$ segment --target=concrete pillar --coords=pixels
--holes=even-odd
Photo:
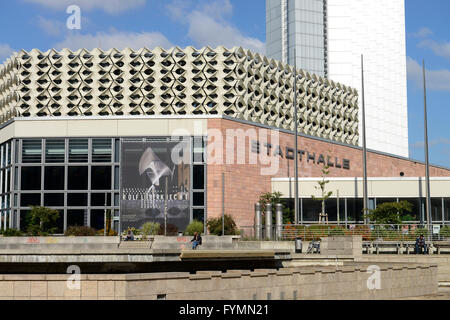
[[[255,211],[254,228],[255,236],[256,240],[261,240],[262,238],[262,218],[261,205],[260,203],[256,203],[255,206]]]
[[[272,225],[272,206],[270,203],[266,205],[265,216],[265,238],[269,240],[272,240],[272,232],[273,234]]]
[[[281,240],[282,236],[282,230],[283,218],[283,214],[282,210],[283,208],[282,204],[277,204],[275,205],[276,219],[276,240]]]

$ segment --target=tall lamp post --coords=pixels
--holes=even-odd
[[[367,165],[367,159],[366,136],[365,113],[365,104],[364,81],[364,58],[362,54],[361,56],[362,88],[361,92],[362,100],[362,123],[363,145],[363,209],[364,215],[367,214],[369,201],[368,200]],[[364,217],[364,223],[367,224],[369,220]]]
[[[295,126],[294,124],[295,136],[295,145],[294,168],[294,173],[295,177],[294,188],[294,197],[295,195],[294,204],[294,224],[298,224],[299,220],[299,207],[298,174],[298,120],[297,91],[297,74],[296,53],[296,49],[294,46],[294,82],[293,86],[294,90],[294,96],[293,100],[294,106],[294,118]]]
[[[431,219],[430,211],[431,207],[430,186],[429,161],[429,155],[428,136],[427,113],[427,109],[426,86],[425,63],[423,59],[423,74],[424,96],[424,133],[425,151],[426,173],[426,195],[427,193],[426,202],[426,209],[427,225],[427,229],[430,233]]]

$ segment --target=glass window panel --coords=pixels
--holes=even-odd
[[[45,167],[44,172],[44,190],[64,190],[65,169],[62,165],[57,167]]]
[[[114,169],[114,188],[115,190],[119,190],[120,186],[119,187],[120,173],[119,166],[115,166]]]
[[[104,217],[105,213],[104,210],[91,210],[91,218],[90,216],[91,227],[97,230],[105,229],[104,228]]]
[[[70,206],[87,206],[87,194],[83,193],[68,193],[67,198],[67,205]]]
[[[94,190],[111,190],[111,166],[95,166],[91,167],[91,189]]]
[[[27,229],[31,219],[30,212],[30,210],[20,210],[20,230],[24,232],[28,230]]]
[[[65,159],[65,140],[61,139],[55,140],[51,139],[47,139],[46,142],[46,147],[45,158],[47,163],[63,163]]]
[[[79,210],[67,210],[67,227],[74,226],[84,226],[87,224],[85,224],[87,216],[87,211],[86,209],[83,209]]]
[[[347,215],[348,221],[363,222],[363,212],[362,214],[363,206],[363,199],[347,199]]]
[[[37,166],[38,167],[22,167],[21,170],[21,190],[41,190],[41,167]]]
[[[17,207],[18,203],[18,194],[14,194],[14,198],[13,203],[14,207]]]
[[[104,207],[105,205],[105,194],[106,196],[106,205],[109,206],[110,206],[111,202],[111,194],[109,193],[92,193],[91,196],[91,206]]]
[[[204,209],[193,209],[193,220],[195,220],[199,221],[204,222]]]
[[[444,198],[444,218],[446,222],[450,222],[450,198]]]
[[[319,214],[321,211],[321,202],[310,199],[304,199],[302,200],[303,204],[303,221],[308,222],[315,222],[319,220]]]
[[[201,190],[205,188],[204,178],[205,176],[205,169],[204,165],[194,165],[193,168],[193,188],[195,189],[199,189]]]
[[[63,207],[64,205],[64,194],[62,193],[51,193],[47,194],[44,194],[44,206],[59,207]]]
[[[55,223],[50,227],[55,228],[54,234],[63,234],[64,232],[64,210],[58,210],[59,214],[59,215]]]
[[[8,193],[11,191],[11,168],[7,168],[9,169],[6,169],[6,181],[5,190],[6,188],[5,192]]]
[[[193,195],[193,205],[196,206],[204,206],[204,193],[202,192],[194,192]]]
[[[8,142],[7,145],[7,164],[8,166],[11,165],[11,159],[12,161],[11,152],[11,146],[12,142]]]
[[[328,215],[328,220],[329,222],[334,221],[332,222],[337,222],[337,199],[335,198],[330,198],[326,200],[325,205],[325,211]]]
[[[441,222],[442,220],[442,198],[431,198],[431,207],[432,221]]]
[[[119,193],[115,193],[114,196],[114,206],[119,206]]]
[[[68,190],[87,190],[88,188],[88,167],[68,167]]]
[[[114,161],[116,162],[120,162],[120,139],[115,139],[115,157]]]
[[[69,142],[69,162],[72,163],[83,163],[88,162],[88,139],[70,139]]]
[[[18,190],[18,167],[14,167],[14,190]]]
[[[376,200],[376,204],[377,206],[383,203],[393,202],[397,202],[397,198],[377,198]]]
[[[95,162],[111,162],[112,146],[111,139],[93,139],[92,142],[92,161]]]
[[[412,206],[412,212],[407,214],[412,216],[413,218],[414,216],[415,221],[420,221],[420,214],[421,206],[420,199],[416,198],[400,198],[399,201],[408,201]]]
[[[40,206],[41,204],[41,195],[39,194],[30,194],[22,193],[21,196],[21,207],[27,207],[36,206]]]
[[[19,144],[19,140],[15,140],[15,160],[14,158],[15,163],[18,163],[19,161],[19,149],[20,151]]]
[[[34,139],[36,140],[23,140],[22,143],[22,162],[25,163],[40,163],[41,161],[42,147],[42,140],[38,140]]]

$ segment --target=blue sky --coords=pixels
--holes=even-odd
[[[14,50],[38,48],[44,50],[54,47],[58,48],[101,47],[105,49],[129,47],[133,48],[163,46],[163,47],[192,45],[196,47],[222,45],[229,46],[240,45],[264,54],[265,40],[265,0],[11,0],[2,2],[2,9],[0,13],[0,60],[5,60]],[[428,87],[430,158],[431,163],[450,167],[450,0],[406,0],[406,28],[407,38],[409,145],[411,158],[424,161],[423,140],[423,94],[421,79],[421,69],[422,58],[426,61]],[[68,30],[65,22],[69,16],[66,12],[67,7],[73,4],[80,5],[82,18],[81,30]]]

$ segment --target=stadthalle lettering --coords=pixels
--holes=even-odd
[[[321,164],[340,169],[350,170],[350,160],[346,159],[342,159],[342,160],[337,157],[333,157],[328,155],[312,153],[308,151],[302,150],[298,150],[299,161],[303,161],[305,158],[307,162],[320,165]],[[258,154],[265,150],[268,156],[277,156],[291,160],[294,160],[295,156],[295,150],[290,147],[286,147],[284,154],[280,146],[274,146],[270,143],[266,143],[262,144],[258,141],[251,141],[251,151]]]

